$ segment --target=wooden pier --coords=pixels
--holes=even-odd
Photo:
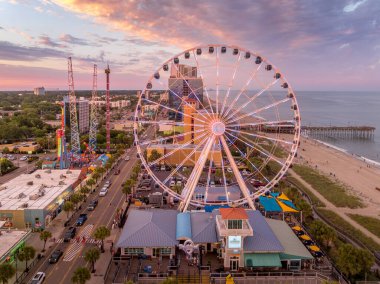
[[[374,137],[375,127],[365,126],[325,126],[327,127],[319,126],[303,126],[301,129],[302,133],[309,136],[319,136],[343,138],[352,138],[373,139]]]

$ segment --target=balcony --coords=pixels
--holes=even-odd
[[[249,220],[242,220],[242,228],[240,229],[229,229],[227,228],[225,220],[223,220],[221,215],[217,215],[216,218],[217,230],[218,228],[219,235],[223,237],[228,236],[253,236],[253,230],[248,221]]]

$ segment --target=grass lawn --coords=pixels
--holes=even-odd
[[[313,204],[314,205],[318,207],[326,207],[324,203],[321,201],[307,188],[295,178],[290,175],[287,175],[289,176],[285,179],[290,183],[294,185],[294,186],[298,188],[303,192],[309,196]]]
[[[370,250],[375,251],[379,251],[380,249],[380,245],[371,238],[367,236],[347,222],[334,212],[330,210],[319,208],[316,211],[332,224],[334,225],[358,242],[361,242],[367,246]]]
[[[380,220],[376,218],[372,217],[365,216],[356,214],[346,214],[350,216],[350,218],[367,229],[375,235],[379,237],[380,237]]]
[[[348,194],[345,188],[341,185],[331,180],[326,176],[319,173],[315,170],[309,167],[301,165],[294,165],[293,170],[299,175],[307,182],[316,190],[337,207],[344,207],[355,208],[364,207],[364,205],[358,197]]]

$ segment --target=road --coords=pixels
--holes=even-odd
[[[92,235],[96,228],[103,225],[110,229],[117,209],[120,208],[125,201],[125,197],[121,190],[121,185],[132,172],[132,168],[137,159],[136,154],[136,149],[132,147],[126,155],[130,155],[130,161],[120,160],[119,165],[113,168],[121,168],[120,175],[114,175],[112,170],[104,181],[111,179],[112,183],[106,196],[104,197],[98,197],[98,190],[102,187],[103,183],[100,184],[96,193],[88,197],[86,203],[82,205],[82,213],[88,213],[88,219],[82,227],[78,227],[77,236],[86,235],[86,240]],[[76,268],[88,265],[83,257],[85,250],[96,245],[95,243],[77,243],[73,243],[55,243],[49,253],[44,259],[36,268],[34,272],[31,276],[38,271],[42,271],[46,273],[46,278],[45,283],[64,284],[72,283],[71,278]],[[57,264],[49,264],[48,259],[52,251],[57,249],[63,250],[64,254],[60,259]],[[88,203],[97,197],[100,202],[94,211],[87,211],[86,208]],[[71,222],[74,223],[77,218],[73,218]],[[105,253],[110,253],[106,248]]]

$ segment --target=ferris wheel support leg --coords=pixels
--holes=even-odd
[[[180,211],[185,212],[187,209],[189,205],[195,189],[197,185],[202,172],[209,155],[211,149],[215,142],[215,137],[214,135],[209,138],[200,155],[200,157],[194,166],[193,172],[192,173],[183,191],[183,200],[180,205],[179,208]]]
[[[256,209],[253,202],[251,197],[250,196],[249,190],[246,185],[235,162],[229,149],[224,137],[220,135],[220,140],[223,146],[225,152],[230,163],[230,165],[235,176],[241,191],[242,191],[243,195],[247,201],[249,206],[254,210]]]

